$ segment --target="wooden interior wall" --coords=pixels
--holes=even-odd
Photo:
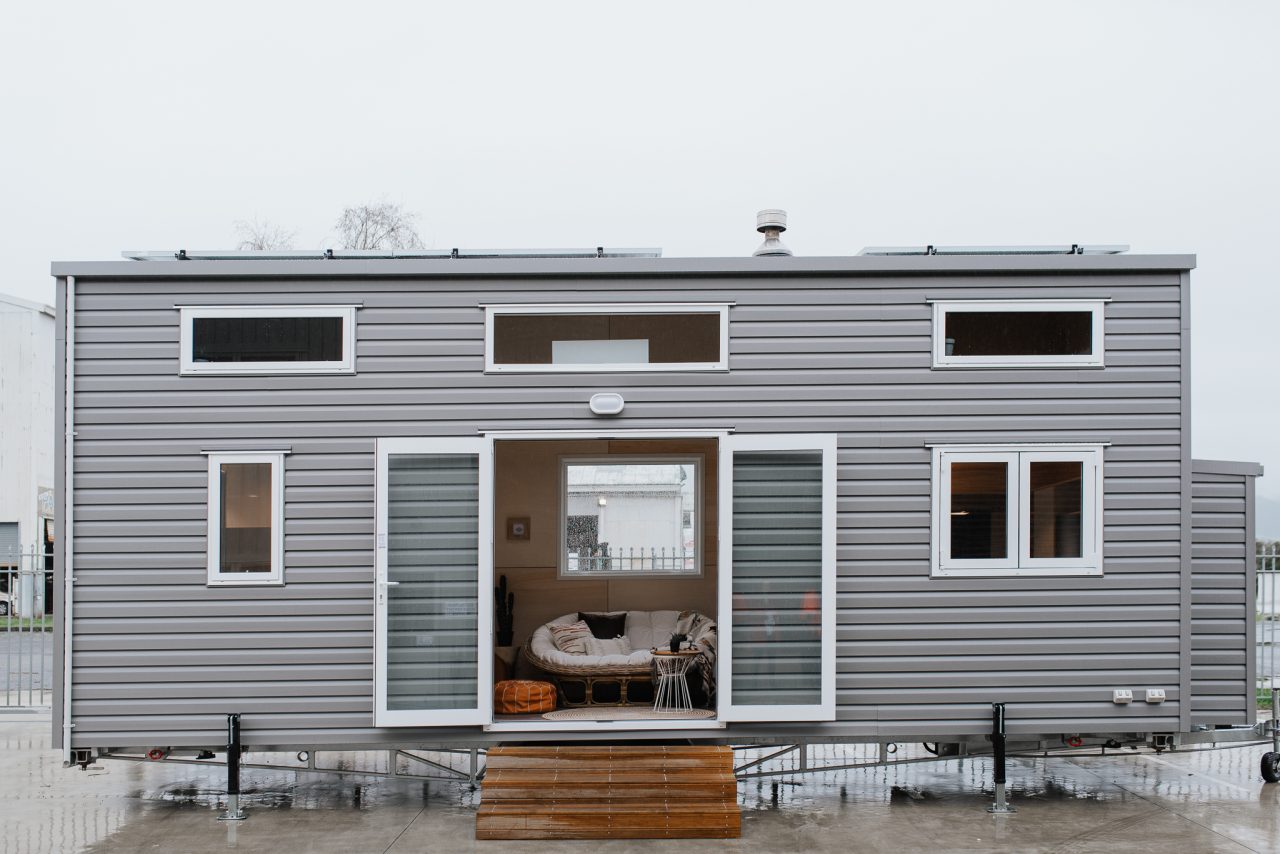
[[[714,616],[717,602],[717,445],[715,440],[694,439],[686,440],[509,440],[496,442],[495,477],[495,577],[506,574],[509,587],[515,594],[515,645],[522,645],[539,625],[571,611],[662,610],[695,609]],[[557,565],[561,499],[559,493],[561,455],[600,455],[611,454],[703,454],[703,575],[695,578],[649,578],[625,580],[592,579],[560,580]],[[507,518],[526,517],[530,518],[529,540],[507,540]]]

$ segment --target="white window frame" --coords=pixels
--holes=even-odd
[[[356,305],[309,305],[294,305],[179,306],[180,312],[180,375],[339,374],[355,374]],[[194,338],[193,321],[199,318],[288,318],[293,317],[340,317],[343,322],[343,358],[339,360],[311,361],[250,362],[196,362],[193,357]]]
[[[702,577],[704,569],[703,557],[704,499],[704,457],[699,454],[680,455],[623,455],[601,456],[560,456],[560,502],[558,576],[561,580],[578,579],[696,579]],[[656,465],[674,465],[693,464],[695,476],[694,501],[695,521],[695,571],[687,572],[569,571],[567,551],[568,489],[567,470],[569,465],[616,465],[630,463]]]
[[[496,304],[483,306],[486,312],[485,341],[485,373],[591,373],[727,371],[729,346],[729,303],[573,303],[569,304]],[[508,364],[494,362],[494,342],[495,316],[502,315],[675,314],[719,314],[719,355],[717,360],[712,362],[656,363]]]
[[[933,324],[932,363],[934,368],[1003,368],[1024,367],[1041,368],[1064,367],[1104,367],[1105,347],[1105,299],[1080,299],[1076,300],[955,300],[933,301]],[[1087,310],[1092,313],[1092,352],[1087,354],[1061,355],[957,356],[946,354],[946,315],[953,311],[1009,312],[1078,312]]]
[[[1008,577],[1099,576],[1103,574],[1103,452],[1106,444],[1083,444],[969,445],[945,445],[932,447],[931,576],[936,577]],[[1008,475],[1008,514],[1006,559],[950,559],[951,466],[954,462],[1006,462]],[[1031,558],[1030,553],[1030,492],[1028,488],[1030,467],[1033,462],[1080,462],[1082,466],[1081,556],[1077,558]]]
[[[283,484],[285,451],[220,451],[208,453],[207,539],[208,571],[207,586],[282,586],[284,582],[284,489]],[[225,463],[267,463],[271,465],[271,571],[266,573],[223,572],[220,567],[221,497],[220,466]]]
[[[730,434],[720,441],[719,476],[718,612],[717,629],[721,641],[717,653],[717,691],[719,720],[737,722],[789,722],[834,721],[836,717],[836,696],[837,500],[837,438],[835,434]],[[735,453],[773,450],[819,451],[822,455],[822,548],[821,643],[821,702],[811,705],[740,705],[734,703],[732,684],[733,636],[733,465]]]

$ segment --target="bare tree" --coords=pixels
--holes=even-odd
[[[382,202],[345,208],[337,226],[342,249],[378,249],[387,250],[422,249],[424,245],[414,225],[417,215],[404,210],[401,205]]]
[[[237,221],[235,225],[237,235],[240,239],[237,249],[242,250],[283,250],[292,249],[296,234],[264,220],[255,219],[251,221]]]

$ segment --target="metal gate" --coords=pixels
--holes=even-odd
[[[1255,630],[1256,640],[1257,690],[1260,703],[1270,703],[1271,687],[1280,687],[1280,649],[1277,645],[1280,640],[1280,542],[1273,541],[1265,542],[1259,541],[1256,548],[1256,611]]]
[[[48,706],[51,702],[53,682],[52,659],[54,616],[52,553],[32,548],[28,550],[0,552],[0,662],[4,663],[0,676],[0,691],[4,706]]]

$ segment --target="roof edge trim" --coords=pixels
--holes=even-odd
[[[772,256],[746,257],[644,258],[500,258],[435,260],[393,259],[158,261],[68,261],[52,263],[51,275],[85,278],[152,279],[271,277],[316,278],[429,278],[658,276],[769,276],[1034,272],[1051,273],[1186,271],[1196,268],[1196,256],[1187,254],[1115,255],[854,256],[820,257]]]

